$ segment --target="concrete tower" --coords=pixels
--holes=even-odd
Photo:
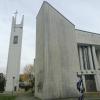
[[[37,16],[36,25],[37,25],[36,36],[36,49],[35,68],[35,96],[36,96],[42,99],[50,99],[71,97],[75,97],[78,96],[78,92],[76,86],[76,84],[78,80],[77,75],[78,70],[79,72],[79,64],[78,59],[76,59],[78,55],[76,42],[75,37],[76,36],[74,32],[75,32],[75,26],[53,7],[48,3],[46,2],[44,2]]]
[[[12,23],[11,34],[10,41],[9,50],[8,57],[7,68],[6,77],[7,79],[6,84],[6,88],[5,90],[9,92],[14,90],[18,90],[19,80],[20,65],[21,52],[22,40],[23,26],[23,24],[24,16],[23,16],[20,24],[16,24],[16,16],[14,17],[12,17]]]

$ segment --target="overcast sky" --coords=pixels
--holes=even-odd
[[[0,0],[0,72],[2,72],[6,73],[7,62],[9,45],[11,28],[12,16],[15,14],[13,14],[17,9],[18,13],[17,23],[19,23],[23,14],[25,16],[24,25],[23,35],[22,46],[22,51],[21,64],[21,68],[20,72],[22,72],[25,65],[28,64],[32,64],[35,56],[35,48],[36,24],[36,16],[43,2],[43,0]],[[75,27],[82,30],[92,31],[93,32],[100,33],[100,0],[46,0],[60,12],[68,19],[77,26]]]

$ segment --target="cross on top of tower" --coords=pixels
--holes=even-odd
[[[16,10],[15,14],[14,12],[15,16],[16,17],[17,17],[18,11]]]

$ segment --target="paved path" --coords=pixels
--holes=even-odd
[[[18,94],[18,95],[15,100],[39,100],[35,98],[34,98],[33,94],[29,93],[24,93],[22,94]]]
[[[15,100],[38,100],[40,99],[36,99],[33,95],[34,94],[28,93],[21,93],[23,94],[18,94],[18,95]],[[86,98],[83,100],[100,100],[100,98]],[[71,98],[73,99],[69,98],[71,99],[54,99],[57,100],[79,100],[76,98]]]

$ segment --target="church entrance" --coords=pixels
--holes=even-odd
[[[94,75],[85,75],[85,79],[86,87],[86,92],[96,92],[97,91],[96,86]]]

